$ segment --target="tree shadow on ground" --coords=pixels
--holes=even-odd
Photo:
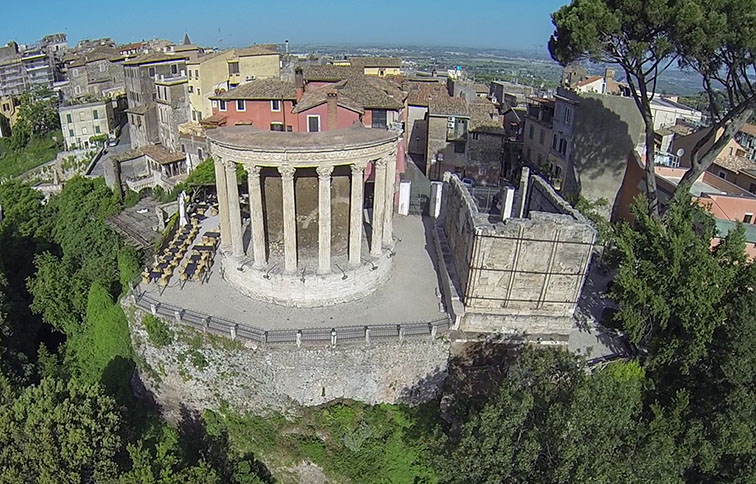
[[[448,376],[445,382],[440,407],[440,415],[443,421],[447,423],[452,430],[456,428],[468,413],[481,409],[496,392],[500,385],[507,377],[510,368],[523,348],[520,340],[509,344],[505,341],[494,342],[476,342],[456,345],[449,361]]]
[[[275,480],[266,466],[251,453],[240,455],[231,447],[227,430],[222,427],[208,429],[205,421],[199,413],[183,405],[180,409],[180,419],[178,423],[179,445],[186,460],[193,463],[203,460],[216,470],[222,482],[247,482],[240,477],[254,475],[264,483],[273,484]]]
[[[579,122],[575,124],[573,151],[570,155],[573,165],[567,170],[563,192],[579,194],[590,200],[605,198],[610,201],[610,210],[614,211],[616,198],[622,184],[627,165],[628,154],[632,152],[642,136],[643,128],[642,119],[632,99],[601,95],[585,95],[580,97],[579,112]]]
[[[436,367],[434,370],[416,382],[412,385],[401,390],[398,399],[398,403],[409,405],[418,405],[436,399],[440,394],[448,374],[446,369]]]
[[[109,361],[102,373],[100,380],[101,384],[108,394],[112,395],[120,405],[129,405],[132,401],[135,395],[132,388],[132,377],[134,374],[135,364],[132,359],[120,356],[116,356]]]

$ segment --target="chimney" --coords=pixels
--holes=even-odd
[[[615,75],[615,70],[611,68],[606,68],[605,70],[605,74],[604,76],[606,80],[613,80]]]
[[[333,130],[337,129],[337,109],[338,95],[336,90],[329,90],[327,93],[327,130]]]
[[[298,102],[303,95],[304,85],[303,72],[301,67],[297,67],[295,70],[295,80],[296,96]]]

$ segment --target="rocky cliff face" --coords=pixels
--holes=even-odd
[[[194,410],[217,408],[224,404],[238,411],[260,414],[275,412],[290,414],[301,406],[317,406],[336,399],[352,399],[370,404],[387,403],[421,403],[436,397],[446,377],[450,345],[447,339],[424,337],[387,342],[375,341],[370,344],[312,345],[252,345],[209,334],[204,334],[171,321],[160,320],[171,336],[169,343],[156,344],[144,325],[147,313],[128,304],[125,309],[130,321],[132,342],[136,353],[140,377],[145,389],[169,415],[178,415],[182,407]]]

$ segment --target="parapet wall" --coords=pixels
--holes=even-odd
[[[480,213],[473,199],[456,176],[446,176],[444,187],[444,229],[449,242],[465,309],[460,328],[467,331],[483,331],[549,334],[567,334],[572,326],[572,317],[586,274],[596,233],[592,226],[563,200],[540,177],[532,176],[527,200],[528,218],[511,218],[505,221]]]
[[[556,192],[544,179],[537,175],[529,176],[529,184],[527,206],[526,213],[532,212],[543,212],[547,213],[567,216],[576,222],[581,223],[588,223],[584,216],[559,195]]]

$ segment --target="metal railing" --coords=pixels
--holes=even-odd
[[[468,187],[468,191],[476,203],[480,212],[484,213],[488,213],[492,207],[494,200],[501,192],[503,188],[497,187],[479,186],[481,187]]]
[[[393,324],[354,326],[315,327],[295,329],[275,329],[269,330],[168,304],[145,294],[136,283],[131,291],[131,295],[136,306],[154,315],[169,318],[174,321],[201,331],[231,338],[233,340],[247,341],[263,344],[316,344],[329,343],[333,345],[345,343],[369,343],[373,341],[403,340],[407,338],[427,337],[434,338],[450,329],[451,325],[448,315],[438,319],[429,321],[405,322]]]

